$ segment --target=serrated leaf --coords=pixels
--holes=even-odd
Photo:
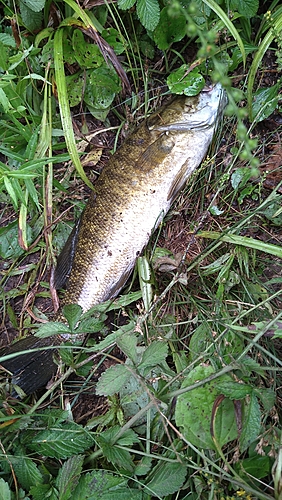
[[[19,3],[22,20],[24,24],[28,30],[33,31],[41,28],[43,17],[42,8],[38,11],[34,10],[24,3],[24,1],[20,1]],[[31,4],[34,2],[32,1],[28,1],[27,4]]]
[[[176,424],[182,428],[185,438],[195,446],[202,448],[215,449],[215,445],[212,438],[210,430],[213,406],[216,399],[220,392],[217,388],[218,381],[229,381],[230,377],[226,374],[216,379],[179,396],[177,400],[175,414]],[[238,434],[236,422],[233,402],[225,398],[217,409],[214,425],[215,435],[220,447],[236,438]],[[184,381],[181,387],[185,388],[215,373],[213,367],[205,365],[199,365],[190,372]]]
[[[261,413],[258,401],[256,396],[254,392],[250,396],[249,401],[245,403],[244,408],[244,414],[242,430],[240,437],[240,451],[243,453],[249,446],[253,441],[255,441],[260,433],[261,425]]]
[[[150,470],[152,466],[152,459],[149,457],[144,456],[137,464],[134,471],[134,474],[138,476],[147,475]]]
[[[118,7],[123,10],[131,9],[136,2],[136,0],[118,0]]]
[[[132,473],[135,467],[131,455],[128,451],[111,444],[107,442],[103,442],[99,437],[98,442],[102,448],[103,454],[108,461],[109,462]]]
[[[248,356],[244,356],[241,360],[241,365],[240,367],[242,371],[248,375],[250,375],[252,371],[258,374],[262,377],[265,377],[265,371],[263,367],[254,359]]]
[[[32,486],[30,489],[29,493],[32,497],[32,500],[44,500],[48,499],[52,500],[53,499],[52,492],[52,486],[49,485],[51,484],[39,484],[41,485]],[[58,497],[56,495],[56,500],[57,500]]]
[[[239,400],[243,399],[248,395],[252,393],[253,389],[252,387],[245,384],[241,384],[233,381],[229,381],[225,380],[227,381],[219,381],[217,384],[217,388],[219,392],[220,393],[221,393],[226,397],[233,400]]]
[[[265,411],[269,412],[274,405],[275,403],[276,395],[274,391],[270,388],[254,388],[254,392],[256,395],[261,401],[263,405]]]
[[[119,392],[122,387],[130,378],[131,374],[127,367],[120,364],[112,366],[105,371],[101,376],[97,384],[96,389],[96,394],[99,395],[109,396]]]
[[[159,364],[160,364],[165,361],[166,358],[168,353],[168,346],[166,342],[158,341],[154,341],[146,348],[143,354],[141,362],[139,366],[140,371],[141,370],[148,367],[154,367]]]
[[[259,4],[259,0],[231,0],[230,5],[230,9],[237,11],[244,17],[247,18],[251,18],[255,16],[258,10]]]
[[[105,327],[104,322],[107,318],[107,316],[103,314],[103,318],[88,318],[80,321],[79,325],[75,331],[75,333],[94,333],[99,332]]]
[[[167,83],[170,90],[173,94],[192,96],[199,94],[205,85],[205,81],[202,75],[198,72],[197,68],[193,69],[194,70],[188,72],[189,66],[185,64],[179,68],[175,71],[171,73],[167,79]]]
[[[130,360],[135,364],[137,363],[137,339],[136,334],[132,333],[126,333],[120,337],[117,341],[117,345]]]
[[[39,12],[44,8],[45,4],[45,0],[21,0],[23,4],[25,4],[28,8],[34,12]]]
[[[63,314],[67,320],[69,324],[69,328],[73,331],[82,315],[83,310],[81,306],[77,304],[68,304],[63,307]]]
[[[5,33],[0,33],[0,42],[4,45],[8,46],[9,47],[16,48],[16,44],[15,40],[11,34]]]
[[[140,21],[147,30],[153,31],[159,23],[160,15],[160,9],[159,5],[158,0],[137,0],[137,14]]]
[[[60,459],[65,459],[77,454],[81,453],[87,449],[93,444],[93,437],[79,425],[73,422],[64,424],[60,427],[52,428],[38,433],[28,445],[29,448],[45,456]]]
[[[81,478],[77,487],[74,492],[73,499],[94,500],[142,500],[143,496],[142,492],[136,489],[129,488],[126,480],[122,475],[115,476],[107,471],[105,470],[98,470],[86,474]]]
[[[62,334],[66,333],[70,334],[71,332],[68,326],[63,324],[59,322],[49,322],[39,326],[37,331],[35,335],[38,338],[45,338],[50,336]]]
[[[25,490],[29,491],[30,487],[39,484],[43,483],[43,477],[36,465],[32,460],[28,458],[23,456],[24,457],[18,457],[12,460],[14,470],[17,478],[20,484]]]
[[[122,446],[131,446],[134,444],[139,442],[139,439],[137,435],[132,429],[127,429],[118,440],[117,443]],[[100,436],[103,440],[104,442],[108,442],[108,444],[110,444],[117,439],[115,439],[120,430],[120,426],[119,428],[118,424],[107,429],[100,434]]]
[[[160,465],[157,465],[152,471],[150,475],[154,477],[145,485],[148,489],[148,492],[155,497],[166,497],[180,490],[185,480],[187,472],[187,468],[184,464],[178,463],[169,463],[165,462]]]
[[[0,478],[0,500],[11,500],[11,491],[7,482],[2,478]]]
[[[84,457],[83,455],[75,455],[67,460],[60,469],[55,483],[58,489],[59,493],[59,500],[69,500],[72,496],[73,491],[77,485],[81,474]]]

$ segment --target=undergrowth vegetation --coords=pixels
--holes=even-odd
[[[90,333],[86,343],[60,345],[60,359],[54,354],[59,376],[44,390],[35,395],[16,399],[8,395],[9,381],[5,373],[1,381],[0,434],[0,499],[64,500],[101,499],[145,500],[154,499],[281,499],[281,331],[281,226],[282,198],[281,153],[278,134],[279,121],[271,117],[281,109],[282,9],[280,2],[192,0],[119,0],[115,2],[86,0],[83,6],[73,0],[53,2],[43,0],[1,1],[0,44],[0,283],[2,322],[1,344],[34,332],[39,339],[61,332],[72,334]],[[208,156],[186,187],[140,257],[130,284],[117,300],[98,305],[84,314],[78,305],[67,305],[63,311],[66,322],[45,321],[52,315],[48,273],[80,213],[106,159],[103,150],[114,152],[126,134],[161,104],[164,97],[171,94],[197,95],[210,81],[220,81],[228,93],[229,103]]]

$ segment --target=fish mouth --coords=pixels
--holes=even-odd
[[[186,132],[192,130],[202,130],[204,131],[214,126],[217,122],[228,102],[228,98],[225,90],[221,86],[219,83],[214,86],[206,87],[202,90],[206,95],[210,94],[210,101],[206,102],[202,107],[194,112],[188,111],[185,117],[185,111],[184,114],[184,120],[179,122],[169,123],[157,126],[153,126],[152,130],[159,132]]]

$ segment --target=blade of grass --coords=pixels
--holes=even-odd
[[[268,17],[269,26],[269,30],[266,34],[264,38],[260,43],[257,51],[255,55],[249,72],[247,88],[247,104],[250,120],[253,120],[252,104],[253,94],[253,88],[256,75],[258,69],[261,61],[268,48],[274,39],[281,37],[282,25],[282,7],[279,7],[272,17],[270,12]]]
[[[249,237],[241,236],[233,234],[223,234],[219,232],[207,231],[204,231],[197,233],[196,237],[200,237],[209,239],[218,240],[236,245],[240,245],[245,247],[250,248],[264,252],[273,255],[277,257],[282,258],[282,248],[276,245],[271,244],[255,239]]]
[[[84,171],[78,155],[72,124],[71,115],[67,91],[66,78],[64,69],[63,52],[63,39],[64,29],[58,29],[55,34],[54,39],[54,54],[55,74],[58,96],[61,119],[67,147],[69,153],[72,161],[78,173],[84,182],[93,190],[93,185],[87,177]]]
[[[241,52],[244,66],[245,66],[246,60],[246,55],[244,45],[242,40],[237,30],[233,24],[225,13],[218,4],[213,0],[203,0],[205,4],[209,6],[217,15],[223,22],[226,27],[230,32],[237,42]]]

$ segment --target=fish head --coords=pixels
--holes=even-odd
[[[194,129],[203,130],[215,126],[225,107],[228,101],[226,93],[219,83],[208,89],[204,89],[201,93],[196,96],[178,96],[163,109],[162,113],[156,113],[148,120],[148,127],[150,131],[161,132],[185,132]]]

